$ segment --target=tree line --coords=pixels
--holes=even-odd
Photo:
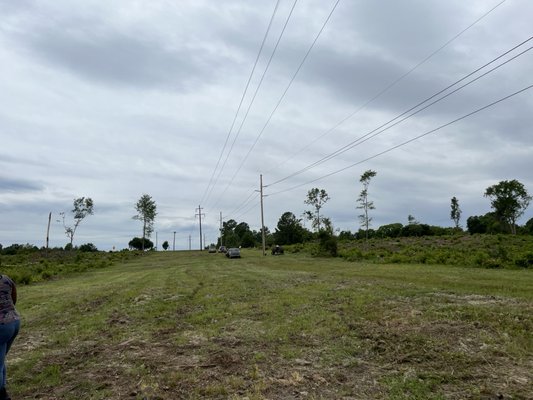
[[[82,221],[89,216],[94,214],[94,201],[89,197],[81,197],[73,199],[72,219],[72,223],[67,223],[67,213],[63,212],[59,213],[65,234],[69,240],[64,249],[68,251],[74,249],[84,252],[93,252],[98,250],[94,244],[90,243],[83,244],[78,247],[73,246],[74,237]],[[144,193],[135,205],[136,214],[131,218],[138,220],[142,223],[142,236],[133,238],[128,244],[131,249],[143,250],[153,248],[153,243],[149,239],[153,231],[155,218],[157,214],[157,205],[150,195]],[[14,244],[5,248],[0,244],[0,254],[15,254],[22,251],[37,249],[36,247],[28,244],[24,245]]]
[[[372,228],[372,214],[376,208],[369,192],[371,180],[378,174],[372,170],[366,170],[359,179],[362,189],[356,201],[356,209],[362,210],[358,217],[360,228],[356,231],[335,231],[331,219],[324,214],[323,209],[330,198],[325,189],[313,188],[309,190],[303,203],[310,207],[301,214],[302,218],[298,218],[292,211],[286,211],[281,215],[273,233],[265,226],[266,246],[296,244],[316,240],[333,250],[332,240],[357,240],[375,238],[426,236],[441,236],[464,231],[461,224],[462,212],[458,198],[453,196],[450,203],[450,218],[453,222],[454,227],[443,227],[430,225],[418,222],[412,214],[407,217],[407,224],[396,222],[383,225],[376,229]],[[469,216],[466,221],[466,231],[471,234],[486,233],[533,234],[533,217],[522,226],[517,225],[517,221],[524,213],[532,199],[524,185],[516,180],[504,180],[485,189],[484,196],[489,199],[492,211],[480,216]],[[131,249],[145,250],[152,249],[154,245],[150,238],[154,230],[154,223],[157,212],[157,205],[150,195],[144,193],[135,205],[136,214],[132,218],[142,223],[142,236],[133,238],[128,244]],[[247,223],[231,219],[224,222],[216,246],[237,247],[256,247],[262,243],[262,232],[251,229]],[[89,216],[94,214],[94,202],[90,197],[80,197],[73,200],[72,223],[67,223],[67,213],[60,213],[65,234],[69,240],[64,250],[73,249],[74,237],[82,221]],[[79,250],[88,251],[97,251],[96,247],[88,242]],[[13,245],[3,250],[15,251],[19,245]],[[305,227],[305,220],[310,221],[311,229]],[[168,240],[162,246],[165,250],[169,248]]]
[[[332,238],[343,240],[365,240],[373,238],[440,236],[464,232],[461,222],[462,212],[457,196],[452,196],[450,203],[450,218],[453,222],[453,227],[443,227],[420,223],[413,215],[408,215],[406,224],[398,222],[383,225],[375,229],[371,228],[373,218],[372,213],[376,207],[370,197],[369,189],[371,181],[378,173],[372,170],[367,170],[361,176],[359,181],[362,185],[362,189],[356,201],[356,209],[362,210],[358,217],[360,226],[356,232],[346,231],[335,232],[330,218],[324,214],[323,209],[330,198],[326,190],[317,188],[310,189],[303,203],[312,207],[302,213],[302,218],[298,218],[293,212],[287,211],[280,216],[274,232],[265,227],[267,245],[287,245],[307,242],[313,240],[325,243]],[[524,185],[516,180],[507,180],[488,187],[483,196],[489,199],[492,211],[482,216],[469,216],[466,222],[466,231],[471,234],[485,233],[533,234],[533,217],[522,226],[517,225],[517,221],[524,213],[532,199]],[[247,223],[230,220],[224,223],[217,245],[253,247],[261,244],[261,232],[251,231]],[[311,229],[307,229],[304,224],[305,219],[311,222]]]

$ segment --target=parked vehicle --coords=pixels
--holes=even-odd
[[[211,253],[215,253],[217,252],[216,247],[215,245],[211,244],[208,249],[208,252]]]
[[[218,252],[221,253],[225,253],[227,252],[227,248],[226,247],[222,245],[222,246],[219,247]]]
[[[280,245],[277,245],[272,248],[271,253],[273,255],[282,255],[284,254],[284,250],[283,249]]]
[[[226,253],[226,257],[231,258],[241,258],[240,248],[229,248]]]

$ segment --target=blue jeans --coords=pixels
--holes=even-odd
[[[7,324],[0,324],[0,368],[1,372],[0,379],[0,389],[6,385],[6,368],[5,359],[8,352],[11,346],[19,331],[20,327],[20,320],[17,320]]]

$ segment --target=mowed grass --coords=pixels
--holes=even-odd
[[[149,253],[113,266],[34,285],[19,287],[19,310],[23,317],[22,329],[8,357],[9,388],[15,399],[442,399],[520,399],[533,398],[533,272],[529,270],[492,270],[424,265],[372,265],[294,255],[264,257],[257,251],[243,251],[243,259],[228,260],[221,255],[204,252]]]

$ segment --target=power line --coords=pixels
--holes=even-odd
[[[281,103],[286,95],[289,89],[299,73],[302,67],[318,40],[330,19],[333,13],[341,0],[337,0],[333,6],[331,10],[313,41],[296,70],[278,101],[258,135],[239,166],[233,175],[230,181],[226,186],[219,198],[222,197],[233,182],[235,178],[242,168],[244,164],[265,130],[270,122],[273,116],[279,107]]]
[[[265,44],[267,38],[271,28],[274,18],[277,12],[279,6],[280,0],[277,0],[271,17],[266,31],[261,44],[257,55],[251,72],[249,76],[243,93],[240,100],[239,105],[235,114],[231,125],[226,137],[224,145],[221,151],[217,162],[205,191],[200,202],[202,203],[206,200],[206,196],[210,190],[217,182],[213,183],[214,176],[219,166],[222,155],[223,155],[235,124],[236,120],[241,108],[252,78]]]
[[[400,76],[368,100],[358,108],[322,134],[311,141],[308,144],[297,151],[276,166],[268,170],[267,174],[277,169],[300,153],[309,148],[313,144],[335,130],[347,121],[356,115],[370,104],[383,95],[418,68],[425,63],[459,37],[491,13],[507,0],[504,0],[497,4],[478,18],[465,28],[459,32],[446,42],[418,63],[405,73]]]
[[[410,108],[397,116],[337,150],[327,155],[315,162],[291,174],[266,186],[272,186],[309,170],[342,154],[356,146],[361,144],[380,134],[437,103],[492,72],[529,51],[532,47],[525,50],[486,72],[454,90],[410,114],[409,113],[424,104],[461,82],[470,77],[511,52],[533,39],[533,36],[507,51],[448,86]]]
[[[334,126],[312,141],[298,151],[294,153],[287,159],[282,162],[275,167],[270,169],[270,172],[278,168],[294,157],[308,148],[314,143],[336,129],[349,119],[353,117],[363,109],[388,91],[397,84],[430,59],[463,34],[491,13],[507,0],[503,0],[490,9],[465,28],[459,32],[438,48],[418,63],[408,71],[399,77],[366,102],[356,110],[346,117],[344,118]],[[226,188],[217,201],[218,202],[222,196],[227,190],[229,186],[229,183]],[[253,148],[257,142],[258,138],[252,147]],[[237,171],[238,172],[242,166],[243,162]],[[232,183],[236,174],[235,174],[231,181]]]
[[[278,48],[292,15],[298,0],[294,0],[292,7],[288,15],[281,31],[268,61],[258,84],[250,102],[247,109],[245,114],[235,135],[229,150],[227,154],[223,164],[219,171],[215,184],[218,180],[227,163],[229,157],[240,134],[242,130],[243,126],[246,121],[251,108],[255,100],[259,90],[262,85],[263,81],[270,66],[274,56]],[[217,207],[218,201],[217,201],[213,207]]]
[[[236,214],[241,210],[249,205],[258,195],[257,191],[253,191],[242,203],[233,210],[226,215],[228,218]],[[252,196],[256,195],[255,196],[255,197]]]
[[[232,218],[236,220],[247,214],[254,209],[260,206],[260,204],[258,203],[251,203],[247,209],[243,211],[239,214]]]
[[[394,121],[432,98],[448,89],[457,83],[457,82],[429,98],[384,124],[353,141],[332,153],[326,156],[312,164],[288,176],[273,183],[269,186],[276,184],[295,176],[307,171],[336,157],[357,146],[362,144],[406,120],[423,111],[453,94],[478,80],[511,61],[531,50],[532,46],[517,55],[475,78],[445,95],[395,122],[391,124]]]
[[[298,188],[334,175],[376,158],[417,140],[428,135],[436,132],[444,128],[469,117],[517,95],[533,88],[533,84],[528,86],[475,110],[440,126],[410,139],[364,159],[335,171],[322,176],[307,182],[270,194],[272,196]]]

